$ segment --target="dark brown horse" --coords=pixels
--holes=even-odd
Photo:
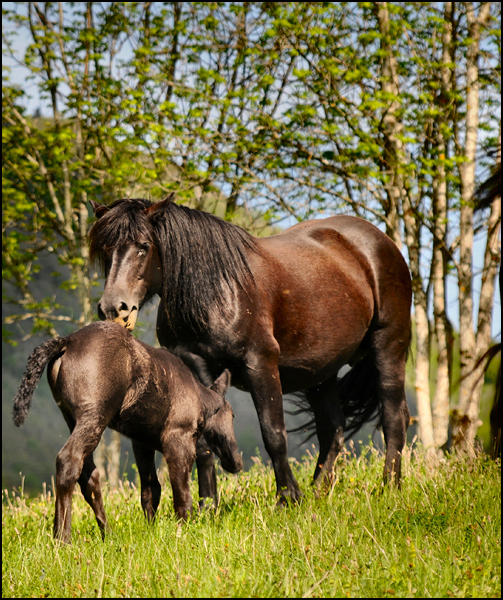
[[[181,360],[164,349],[155,349],[137,340],[123,327],[114,323],[94,323],[70,335],[49,340],[35,349],[29,357],[27,368],[14,401],[13,419],[19,427],[27,416],[33,393],[47,363],[49,383],[54,397],[71,431],[70,438],[57,456],[56,499],[54,535],[68,544],[71,536],[71,509],[73,490],[78,480],[85,498],[92,508],[103,535],[107,526],[98,474],[92,454],[107,426],[131,438],[141,483],[141,503],[147,518],[153,520],[159,504],[161,492],[154,461],[155,450],[162,452],[167,461],[176,515],[183,520],[193,511],[189,485],[191,472],[196,455],[196,442],[202,436],[219,457],[223,468],[234,474],[242,468],[242,459],[234,436],[232,407],[223,397],[229,385],[229,374],[226,370],[209,388],[203,386]]]
[[[99,318],[117,321],[132,329],[139,309],[156,293],[162,297],[157,320],[157,335],[161,344],[179,356],[207,383],[225,368],[232,372],[233,385],[251,392],[266,448],[272,460],[280,500],[300,498],[301,493],[287,461],[287,441],[283,409],[283,394],[302,390],[313,414],[321,451],[313,478],[317,483],[331,481],[334,462],[344,442],[344,432],[354,432],[366,421],[379,413],[387,446],[384,474],[400,479],[401,452],[405,443],[409,414],[404,390],[406,358],[410,336],[411,281],[408,268],[395,243],[377,228],[361,218],[340,216],[300,223],[278,235],[257,239],[236,226],[211,215],[173,203],[171,198],[156,204],[140,199],[117,200],[109,207],[92,202],[97,219],[90,232],[91,258],[98,259],[105,268],[106,286],[98,307]],[[199,446],[197,462],[201,497],[216,497],[212,456]],[[354,368],[339,381],[337,375],[343,365],[350,364]]]

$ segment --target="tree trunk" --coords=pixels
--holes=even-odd
[[[430,402],[429,373],[429,326],[427,314],[427,296],[424,292],[422,278],[420,271],[420,228],[421,224],[414,216],[409,197],[405,195],[404,202],[404,213],[405,237],[409,255],[409,265],[412,277],[416,331],[416,353],[415,376],[415,386],[417,406],[419,421],[419,438],[424,447],[428,449],[434,446],[433,426]]]
[[[400,136],[404,126],[395,114],[400,107],[398,100],[393,100],[387,108],[383,121],[384,136],[385,140],[384,165],[388,179],[386,187],[387,199],[386,213],[388,218],[387,234],[401,247],[401,240],[398,217],[403,205],[404,219],[414,295],[414,300],[417,342],[416,371],[416,391],[419,419],[420,439],[426,449],[433,445],[433,434],[429,388],[429,327],[427,315],[427,299],[422,286],[422,278],[420,272],[420,248],[419,239],[420,225],[416,222],[409,200],[405,194],[402,166],[404,162],[404,152]],[[381,35],[381,48],[383,52],[381,62],[381,79],[380,83],[382,91],[397,98],[399,94],[398,69],[390,39],[390,26],[387,2],[375,2],[379,30]]]
[[[450,393],[449,362],[448,333],[445,325],[446,321],[445,279],[446,271],[444,264],[444,242],[446,234],[447,202],[445,171],[439,164],[438,173],[438,181],[434,195],[435,235],[433,253],[433,266],[432,270],[433,282],[433,304],[435,331],[438,348],[438,360],[435,391],[432,407],[434,441],[436,448],[441,448],[446,444],[448,437]]]
[[[466,162],[460,166],[461,192],[460,231],[460,252],[458,278],[459,292],[461,381],[458,407],[453,413],[453,445],[458,451],[472,453],[474,449],[475,434],[480,424],[478,413],[482,384],[481,367],[476,368],[477,352],[473,318],[472,280],[473,276],[473,196],[475,185],[475,173],[479,118],[479,78],[478,60],[480,40],[480,26],[486,22],[490,11],[490,2],[482,4],[477,18],[473,3],[465,2],[470,42],[467,49],[466,100],[466,115],[465,154]]]
[[[388,177],[386,186],[387,202],[384,206],[387,218],[387,228],[386,232],[400,249],[402,244],[399,222],[399,216],[401,209],[401,199],[403,195],[404,187],[402,170],[403,158],[403,145],[399,137],[403,131],[403,125],[395,114],[400,107],[398,100],[392,100],[388,106],[383,119],[384,139],[384,168]],[[381,60],[380,87],[382,91],[397,98],[399,94],[399,87],[397,63],[389,36],[390,30],[388,7],[388,2],[376,2],[378,26],[381,36],[381,48],[383,52]]]
[[[121,441],[120,434],[112,430],[110,443],[107,447],[107,473],[110,489],[118,489],[120,477],[120,463]]]
[[[469,444],[473,444],[478,428],[482,423],[478,417],[480,410],[480,403],[485,371],[486,361],[479,364],[481,358],[487,351],[491,344],[491,332],[492,312],[494,299],[495,283],[501,260],[500,242],[501,212],[501,197],[497,197],[492,202],[488,226],[486,246],[484,256],[484,262],[478,313],[477,332],[475,342],[475,356],[476,366],[470,379],[473,389],[466,408],[467,422],[468,429],[465,434]],[[499,149],[499,154],[501,157],[501,134],[500,132]]]
[[[446,263],[448,194],[445,161],[447,153],[447,145],[442,124],[450,118],[451,110],[444,110],[437,116],[435,125],[436,131],[437,172],[433,184],[433,207],[434,229],[432,274],[433,280],[433,307],[435,330],[438,348],[438,362],[435,391],[432,406],[434,441],[436,447],[441,448],[446,445],[448,437],[450,394],[450,354],[449,350],[446,308],[446,276],[447,272]],[[444,28],[442,41],[441,104],[449,103],[451,73],[448,66],[450,59],[452,2],[446,2],[444,6]]]
[[[98,470],[101,484],[103,485],[107,480],[106,469],[106,451],[105,444],[102,437],[98,445],[93,453],[93,460]]]

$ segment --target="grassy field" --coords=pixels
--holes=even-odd
[[[405,451],[404,476],[402,490],[381,488],[382,455],[371,447],[358,457],[347,451],[339,460],[336,484],[328,495],[317,499],[309,483],[315,465],[312,456],[292,465],[305,495],[301,505],[276,508],[274,475],[259,459],[250,471],[235,476],[219,475],[221,498],[217,512],[198,514],[183,526],[175,521],[169,485],[165,486],[156,524],[148,526],[140,509],[138,488],[126,483],[120,491],[106,494],[105,507],[114,532],[102,543],[92,512],[79,492],[74,495],[73,544],[66,547],[52,540],[53,498],[50,492],[33,499],[4,489],[2,521],[3,537],[2,597],[418,597],[501,597],[501,466],[483,455],[473,459],[449,458],[433,466],[418,452]],[[195,481],[192,495],[197,496]]]

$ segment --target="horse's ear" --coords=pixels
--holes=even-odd
[[[226,392],[230,385],[231,374],[227,368],[215,381],[209,388],[222,396],[224,396]]]
[[[167,206],[172,202],[175,195],[175,192],[171,192],[164,200],[152,205],[144,210],[145,214],[151,214],[158,211],[163,209]]]
[[[94,213],[98,219],[101,218],[104,214],[110,210],[110,208],[95,201],[91,200],[89,200],[90,203],[94,212]]]

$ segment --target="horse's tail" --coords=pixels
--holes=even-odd
[[[346,440],[356,433],[364,424],[372,420],[380,414],[380,398],[378,386],[378,380],[379,374],[373,358],[370,353],[363,358],[345,375],[337,379],[337,388],[334,392],[340,400],[342,409],[346,420],[346,426],[344,432]],[[296,406],[296,410],[286,412],[293,415],[304,414],[311,416],[310,420],[298,427],[288,430],[289,433],[303,432],[307,434],[304,442],[311,438],[316,432],[315,416],[304,392],[294,394],[289,401]]]
[[[364,424],[378,417],[375,427],[380,428],[382,424],[382,404],[379,386],[380,373],[376,364],[374,354],[370,351],[344,376],[338,382],[338,393],[346,420],[345,436],[347,440],[362,428]],[[409,326],[408,341],[405,357],[405,363],[410,353],[412,345],[412,330]]]
[[[16,426],[21,426],[24,422],[29,411],[33,394],[39,382],[45,367],[49,361],[60,353],[66,343],[66,339],[58,336],[36,347],[30,355],[27,364],[26,370],[21,381],[14,401],[13,410],[13,420]]]
[[[366,423],[372,420],[380,414],[380,397],[378,385],[379,373],[373,357],[370,352],[338,381],[338,394],[346,421],[345,438],[348,439],[359,430]]]

